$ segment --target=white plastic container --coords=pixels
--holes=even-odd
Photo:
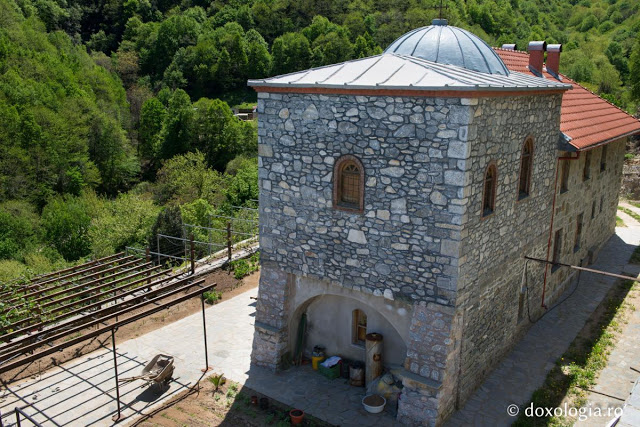
[[[362,400],[363,407],[364,407],[367,412],[374,414],[379,413],[383,411],[386,404],[386,400],[384,397],[377,395],[372,394],[365,396]],[[374,396],[382,400],[382,404],[377,406],[370,405],[365,402],[365,401]]]

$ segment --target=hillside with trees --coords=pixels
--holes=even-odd
[[[168,215],[184,215],[194,211],[229,212],[230,206],[242,206],[257,198],[257,131],[255,122],[236,119],[231,107],[254,104],[257,96],[246,84],[248,78],[259,78],[376,54],[405,32],[430,23],[439,14],[436,0],[402,2],[350,0],[246,0],[224,1],[184,0],[0,0],[0,280],[39,273],[91,256],[103,256],[130,246],[144,246]],[[633,0],[459,0],[446,2],[444,13],[450,24],[469,29],[494,46],[513,42],[522,50],[531,39],[564,44],[560,71],[633,114],[640,99],[640,4]]]

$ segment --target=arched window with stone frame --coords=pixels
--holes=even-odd
[[[365,179],[364,168],[360,160],[356,157],[352,155],[344,155],[335,162],[333,178],[333,205],[335,209],[358,213],[362,213],[364,209],[364,181]]]
[[[533,139],[530,137],[525,140],[522,148],[521,157],[519,181],[518,200],[526,198],[530,194],[531,181],[533,166]]]
[[[497,169],[495,164],[491,163],[487,168],[484,175],[483,195],[482,202],[482,216],[485,217],[490,215],[494,212],[495,208],[495,204],[497,183]]]

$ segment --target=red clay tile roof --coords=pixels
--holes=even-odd
[[[570,144],[580,150],[588,149],[598,145],[604,144],[628,135],[640,132],[640,121],[563,75],[563,82],[572,84],[574,89],[564,92],[561,107],[561,121],[560,130],[571,138]],[[529,53],[495,48],[509,70],[525,73],[531,73],[528,67],[529,59]],[[544,77],[555,80],[555,78],[544,70]]]

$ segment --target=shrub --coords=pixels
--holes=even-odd
[[[259,253],[257,252],[250,257],[246,259],[241,259],[231,262],[231,267],[234,272],[234,277],[239,280],[255,271],[259,270]]]
[[[218,292],[213,290],[211,291],[205,292],[204,295],[205,301],[209,304],[214,304],[218,301],[222,299],[222,295],[221,292]]]

